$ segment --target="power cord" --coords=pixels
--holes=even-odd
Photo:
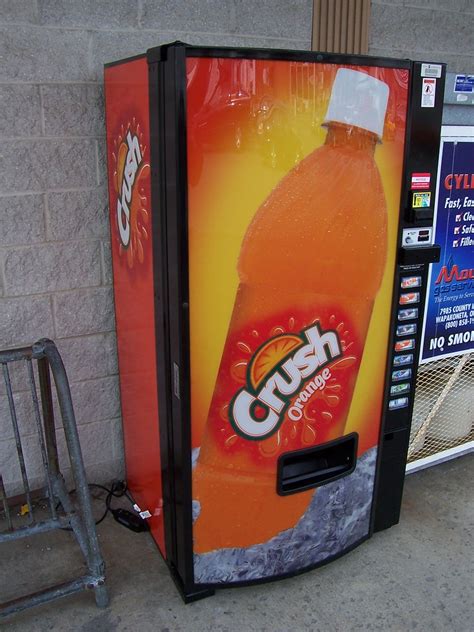
[[[95,521],[96,526],[103,522],[109,512],[113,515],[114,519],[120,524],[135,532],[140,532],[149,531],[149,526],[145,519],[138,515],[124,508],[119,508],[113,509],[111,506],[112,498],[117,498],[126,497],[133,505],[134,503],[132,498],[128,492],[127,486],[124,481],[117,480],[112,482],[111,488],[98,484],[92,483],[88,484],[88,488],[95,488],[106,492],[105,503],[105,510],[99,519]],[[74,489],[69,492],[69,496],[77,490]],[[65,529],[70,530],[70,528]]]
[[[106,493],[105,502],[105,508],[104,512],[100,518],[96,521],[96,525],[100,524],[106,517],[109,512],[113,513],[114,510],[112,510],[111,505],[112,498],[119,498],[125,496],[133,505],[133,501],[127,490],[127,484],[123,481],[117,480],[112,482],[112,484],[110,488],[105,487],[105,486],[93,483],[88,485],[89,488],[95,488],[100,489]]]

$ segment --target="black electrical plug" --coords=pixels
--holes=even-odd
[[[135,532],[142,532],[149,531],[149,527],[148,523],[144,519],[137,515],[127,510],[122,508],[116,509],[109,509],[113,515],[115,520],[120,524]]]

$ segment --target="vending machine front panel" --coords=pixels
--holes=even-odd
[[[192,479],[194,578],[196,584],[240,583],[287,575],[327,561],[356,546],[369,535],[379,437],[399,222],[409,78],[408,64],[395,67],[264,59],[194,56],[190,50],[186,65],[187,205],[189,273],[190,401],[193,453]]]

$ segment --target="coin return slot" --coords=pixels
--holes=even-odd
[[[283,454],[278,460],[277,483],[277,491],[279,495],[285,495],[295,493],[326,484],[351,473],[355,469],[357,457],[357,445],[358,437],[357,432],[342,438],[313,448]]]

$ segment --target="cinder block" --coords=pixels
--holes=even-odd
[[[230,0],[226,2],[193,0],[187,2],[171,3],[166,0],[144,0],[141,21],[143,27],[174,32],[189,31],[192,39],[192,33],[206,33],[248,35],[259,35],[269,38],[273,37],[302,40],[311,40],[312,10],[312,0],[294,0],[290,2],[283,0],[262,0],[258,3],[247,0]],[[184,40],[194,44],[194,39]]]
[[[24,391],[27,391],[29,387],[27,367],[27,363],[25,359],[24,361],[9,362],[7,367],[11,386],[13,393]],[[0,371],[0,397],[6,395],[6,388],[3,375],[3,368]]]
[[[401,9],[395,6],[383,5],[373,5],[371,13],[370,46],[374,48],[394,48],[406,51],[420,50],[431,51],[435,49],[436,43],[435,33],[446,26],[440,24],[439,28],[434,25],[434,11],[426,9],[408,8]]]
[[[82,335],[113,331],[115,326],[112,288],[97,288],[57,294],[53,297],[54,311],[57,335],[63,338]]]
[[[15,151],[5,151],[5,147],[0,153],[0,190],[6,193],[29,191],[40,191],[45,189],[93,187],[97,185],[96,150],[96,141],[88,139],[82,140],[40,140],[29,141],[21,140],[15,142]]]
[[[4,137],[24,137],[41,135],[41,108],[39,86],[33,85],[0,85],[0,110],[2,114],[0,117],[0,135]]]
[[[54,331],[50,297],[45,296],[27,297],[15,299],[3,299],[0,303],[0,348],[28,345],[42,337],[54,338]]]
[[[90,462],[89,460],[85,463],[86,477],[89,482],[109,486],[113,480],[125,480],[124,464],[122,460],[115,459],[110,461]],[[69,486],[71,488],[73,484],[70,469],[63,468],[62,472]]]
[[[91,190],[64,192],[53,192],[48,194],[48,212],[49,216],[48,227],[48,237],[53,240],[66,240],[72,237],[79,239],[94,239],[107,238],[109,233],[107,192],[105,187],[98,187]]]
[[[237,25],[236,32],[242,35],[251,34],[263,36],[268,39],[273,37],[297,40],[311,41],[312,17],[313,4],[312,0],[273,0],[261,0],[257,2],[235,0],[236,21]],[[222,4],[227,7],[227,2]],[[183,3],[183,7],[188,6]]]
[[[171,3],[166,0],[144,0],[140,22],[143,27],[157,29],[163,31],[172,31],[223,32],[234,33],[238,24],[235,0],[224,2],[217,0],[208,0],[204,2],[200,0],[189,0],[185,2],[179,2]],[[253,5],[258,11],[258,5]],[[239,2],[240,6],[246,2]]]
[[[116,349],[115,333],[110,333],[56,340],[56,345],[63,361],[70,384],[104,378],[118,375],[118,367]],[[28,362],[25,360],[8,363],[8,373],[13,394],[16,411],[20,428],[25,427],[24,434],[30,434],[34,426],[34,411],[29,379]],[[12,432],[6,386],[3,377],[3,371],[0,371],[0,437],[6,438],[6,434],[2,431],[2,427],[9,428]],[[58,423],[60,423],[60,416],[54,383],[52,381],[52,388],[53,402]],[[37,390],[39,385],[35,360],[32,363]],[[100,386],[101,391],[105,390]]]
[[[76,424],[80,425],[93,423],[111,418],[120,415],[120,405],[118,381],[118,375],[110,376],[104,378],[90,379],[77,382],[71,381],[69,373],[66,368],[69,380],[72,400],[74,408]],[[55,424],[57,428],[63,428],[63,421],[58,398],[58,394],[53,386],[53,391],[52,395]]]
[[[311,46],[311,39],[305,40],[285,39],[273,38],[256,35],[244,35],[239,33],[231,34],[200,34],[188,33],[183,36],[185,40],[195,45],[210,46],[227,46],[236,47],[267,48],[293,50],[310,50]]]
[[[113,449],[111,439],[111,421],[103,421],[78,427],[80,444],[84,461],[85,464],[103,462],[109,462],[113,460]],[[59,460],[61,467],[67,466],[69,463],[66,440],[63,429],[58,429],[58,444]]]
[[[2,476],[4,481],[7,497],[24,492],[18,456],[14,440],[8,439],[6,440],[0,440],[0,459]],[[45,484],[45,479],[41,456],[36,435],[32,435],[22,438],[22,446],[26,469],[28,479],[30,483],[30,489],[35,489]]]
[[[124,460],[124,445],[123,432],[122,421],[121,417],[117,418],[118,419],[111,420],[111,433],[113,448],[114,458],[118,460]]]
[[[468,17],[462,13],[457,13],[453,11],[445,11],[443,12],[434,12],[435,17],[434,20],[435,28],[430,39],[431,46],[428,50],[436,50],[461,56],[464,54],[472,55],[474,51],[474,21],[472,17]],[[466,70],[472,73],[474,70],[472,64]]]
[[[388,0],[371,0],[371,5],[380,5],[389,4],[393,5],[404,6],[407,1],[408,0],[389,0],[389,2],[386,1]]]
[[[23,26],[13,27],[0,27],[0,81],[29,81],[37,83],[48,81],[89,81],[88,56],[90,35],[87,31],[38,28]],[[10,1],[11,5],[17,4]]]
[[[32,397],[29,391],[18,392],[13,394],[14,405],[19,431],[22,436],[34,434],[36,431],[36,422]],[[3,439],[10,439],[14,438],[14,429],[7,395],[3,393],[0,396],[0,437]],[[22,386],[28,387],[29,383],[26,378]]]
[[[93,65],[91,79],[100,81],[103,76],[103,64],[142,53],[150,48],[179,39],[190,44],[200,45],[231,46],[297,49],[305,50],[310,49],[310,39],[281,39],[256,35],[245,35],[241,33],[218,33],[212,34],[181,30],[169,32],[153,31],[131,32],[125,37],[119,32],[92,32],[92,61]]]
[[[111,254],[111,246],[109,241],[101,243],[102,251],[102,268],[103,266],[102,275],[102,280],[105,285],[111,285],[113,281],[112,259]]]
[[[87,478],[91,482],[105,483],[114,478],[123,478],[123,463],[113,456],[113,434],[112,425],[114,421],[107,420],[78,427],[80,445],[85,465]],[[0,457],[1,469],[8,497],[24,491],[15,443],[12,439],[0,440]],[[22,438],[22,445],[26,464],[26,468],[31,489],[36,489],[45,485],[45,477],[36,434]],[[69,486],[73,484],[70,467],[70,461],[63,429],[59,428],[57,432],[57,438],[60,468]]]
[[[456,12],[457,11],[466,11],[473,7],[471,0],[402,0],[405,7],[426,8],[436,10]],[[397,0],[398,4],[401,0]],[[439,19],[442,19],[441,15]]]
[[[110,0],[82,0],[76,3],[69,0],[42,0],[39,4],[39,23],[45,25],[101,28],[125,28],[137,26],[138,8],[138,0],[114,0],[111,4]]]
[[[400,59],[407,58],[407,52],[404,52],[398,49],[386,47],[377,47],[370,45],[368,54],[371,56],[384,57]]]
[[[65,339],[60,339],[56,341],[57,346],[63,360],[68,376],[70,382],[81,380],[93,379],[118,374],[115,334],[113,332],[105,334],[82,336],[77,338]]]
[[[177,34],[163,33],[152,31],[130,31],[125,33],[118,31],[95,31],[91,33],[92,43],[92,66],[90,76],[90,80],[99,81],[103,81],[104,64],[131,56],[144,53],[149,48],[163,44],[177,39]]]
[[[427,52],[412,50],[405,50],[382,48],[376,48],[370,45],[369,52],[370,55],[401,59],[406,58],[414,60],[422,60],[436,62],[443,62],[447,64],[447,71],[454,73],[469,72],[471,68],[474,68],[474,57],[470,56],[465,56],[454,54],[450,54],[440,51],[431,51]],[[469,124],[467,117],[464,123],[464,125]],[[462,109],[468,109],[463,106]]]
[[[105,136],[98,139],[97,144],[98,142],[98,183],[105,186],[107,183],[107,151],[106,140]]]
[[[21,196],[14,196],[0,197],[0,245],[7,246],[12,245],[31,244],[45,240],[44,199],[42,195],[25,195]]]
[[[1,472],[7,496],[14,495],[18,490],[17,480],[21,478],[21,474],[16,459],[15,442],[11,439],[0,439],[0,463],[2,463],[2,467]]]
[[[24,247],[7,251],[4,258],[5,292],[11,296],[16,296],[100,285],[101,280],[100,247],[99,241],[92,242],[82,241],[83,242],[49,243],[38,246]]]
[[[105,135],[103,92],[102,86],[88,84],[76,85],[46,85],[41,87],[44,113],[45,134],[55,136],[96,136]]]
[[[18,24],[29,23],[33,24],[37,22],[37,11],[36,2],[29,0],[0,0],[0,24]]]
[[[71,384],[71,391],[77,424],[87,424],[101,420],[114,418],[120,416],[119,390],[118,375],[108,377],[74,383]]]
[[[438,53],[436,51],[431,54],[432,60],[445,62],[447,65],[447,72],[456,73],[461,73],[474,74],[474,56],[455,54]],[[458,123],[456,124],[470,125],[469,121],[472,117],[472,113],[465,112],[466,117],[463,123]],[[468,107],[463,106],[462,110],[473,110],[472,106]]]

